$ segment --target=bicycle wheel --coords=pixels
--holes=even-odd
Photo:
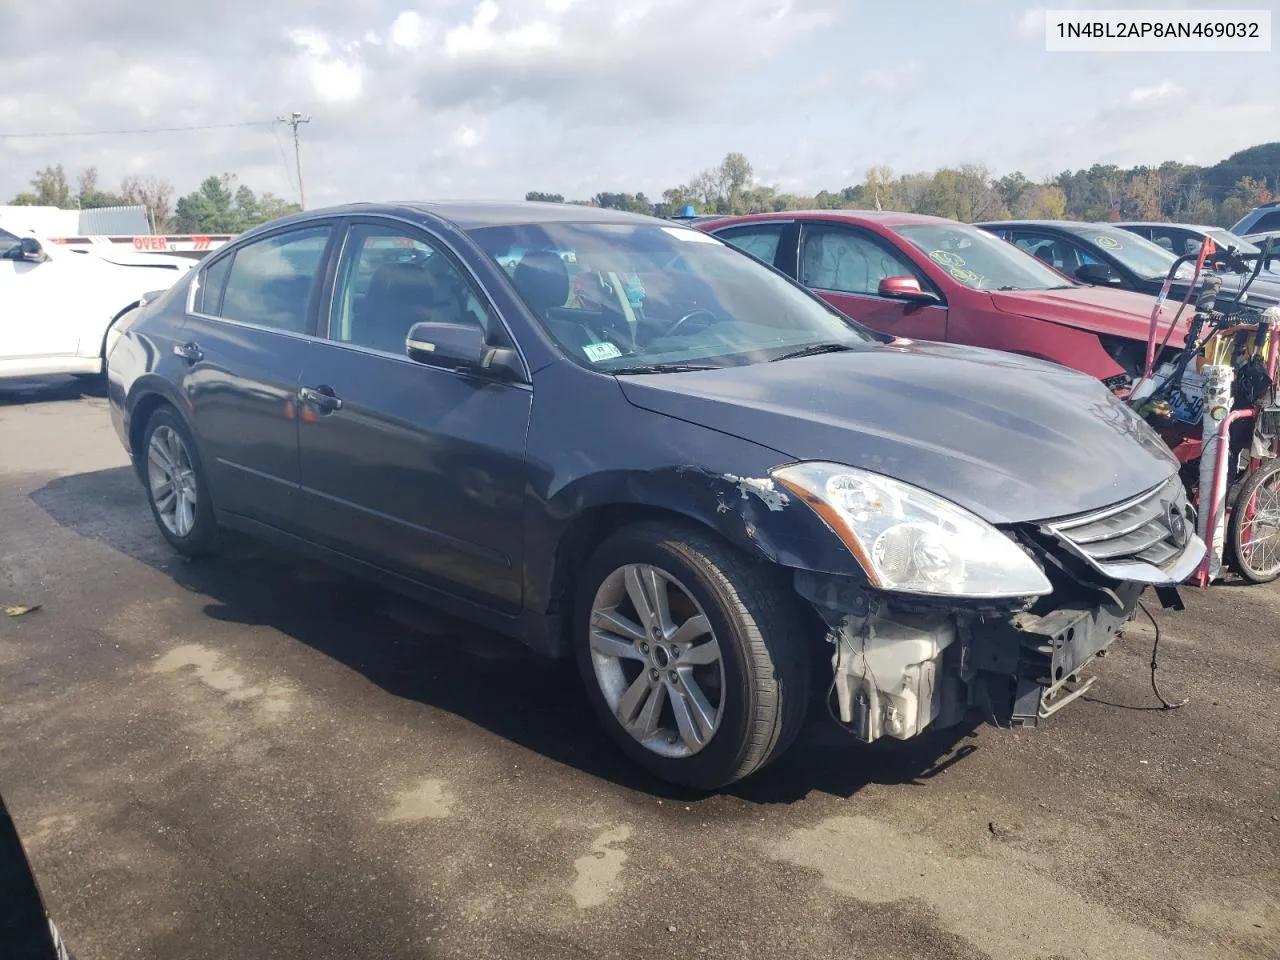
[[[1228,548],[1233,559],[1233,566],[1244,579],[1254,584],[1274,581],[1280,574],[1280,459],[1271,459],[1245,480],[1235,501],[1227,529]]]

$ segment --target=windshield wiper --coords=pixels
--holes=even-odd
[[[784,360],[829,353],[852,351],[854,347],[846,344],[834,343],[813,344],[807,347],[772,358],[769,362]]]
[[[610,371],[615,375],[650,374],[689,372],[703,371],[717,369],[715,366],[683,363],[655,363]]]

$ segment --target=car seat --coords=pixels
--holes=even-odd
[[[393,353],[404,353],[407,333],[415,323],[438,319],[436,312],[443,299],[436,283],[418,264],[397,262],[382,266],[373,275],[365,298],[353,319],[350,341],[361,345]]]

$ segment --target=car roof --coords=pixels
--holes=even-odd
[[[660,223],[656,218],[624,211],[575,204],[533,201],[418,201],[353,203],[313,209],[279,218],[260,225],[245,233],[255,233],[296,222],[304,222],[323,217],[378,214],[405,217],[412,219],[444,221],[463,231],[488,226],[531,224],[557,222],[593,223]]]
[[[1212,230],[1225,229],[1206,225],[1200,225],[1187,223],[1156,221],[1120,221],[1109,223],[1109,225],[1122,228],[1131,226],[1152,227],[1169,227],[1206,233]]]
[[[1000,221],[985,221],[974,225],[985,228],[992,227],[1034,227],[1055,229],[1074,234],[1083,234],[1101,227],[1120,227],[1118,223],[1104,222],[1086,222],[1070,220],[1002,220]]]
[[[872,222],[890,226],[914,224],[953,224],[957,222],[946,218],[905,212],[852,209],[812,209],[810,210],[784,211],[739,215],[727,215],[717,218],[716,222],[734,223],[773,220],[787,220],[791,219],[810,220],[818,219],[853,222]]]

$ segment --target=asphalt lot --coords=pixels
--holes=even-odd
[[[1181,711],[1160,711],[1149,689],[1150,625],[1137,624],[1107,659],[1092,696],[1035,730],[976,729],[891,749],[859,747],[815,720],[786,759],[725,794],[684,795],[636,773],[600,735],[570,670],[253,543],[236,543],[224,557],[182,562],[160,538],[100,399],[59,381],[0,391],[0,605],[41,603],[40,611],[0,621],[0,785],[60,929],[80,958],[596,957],[1141,958],[1280,957],[1280,586],[1187,591],[1188,612],[1155,614],[1163,628],[1160,677],[1166,696],[1191,700]]]

